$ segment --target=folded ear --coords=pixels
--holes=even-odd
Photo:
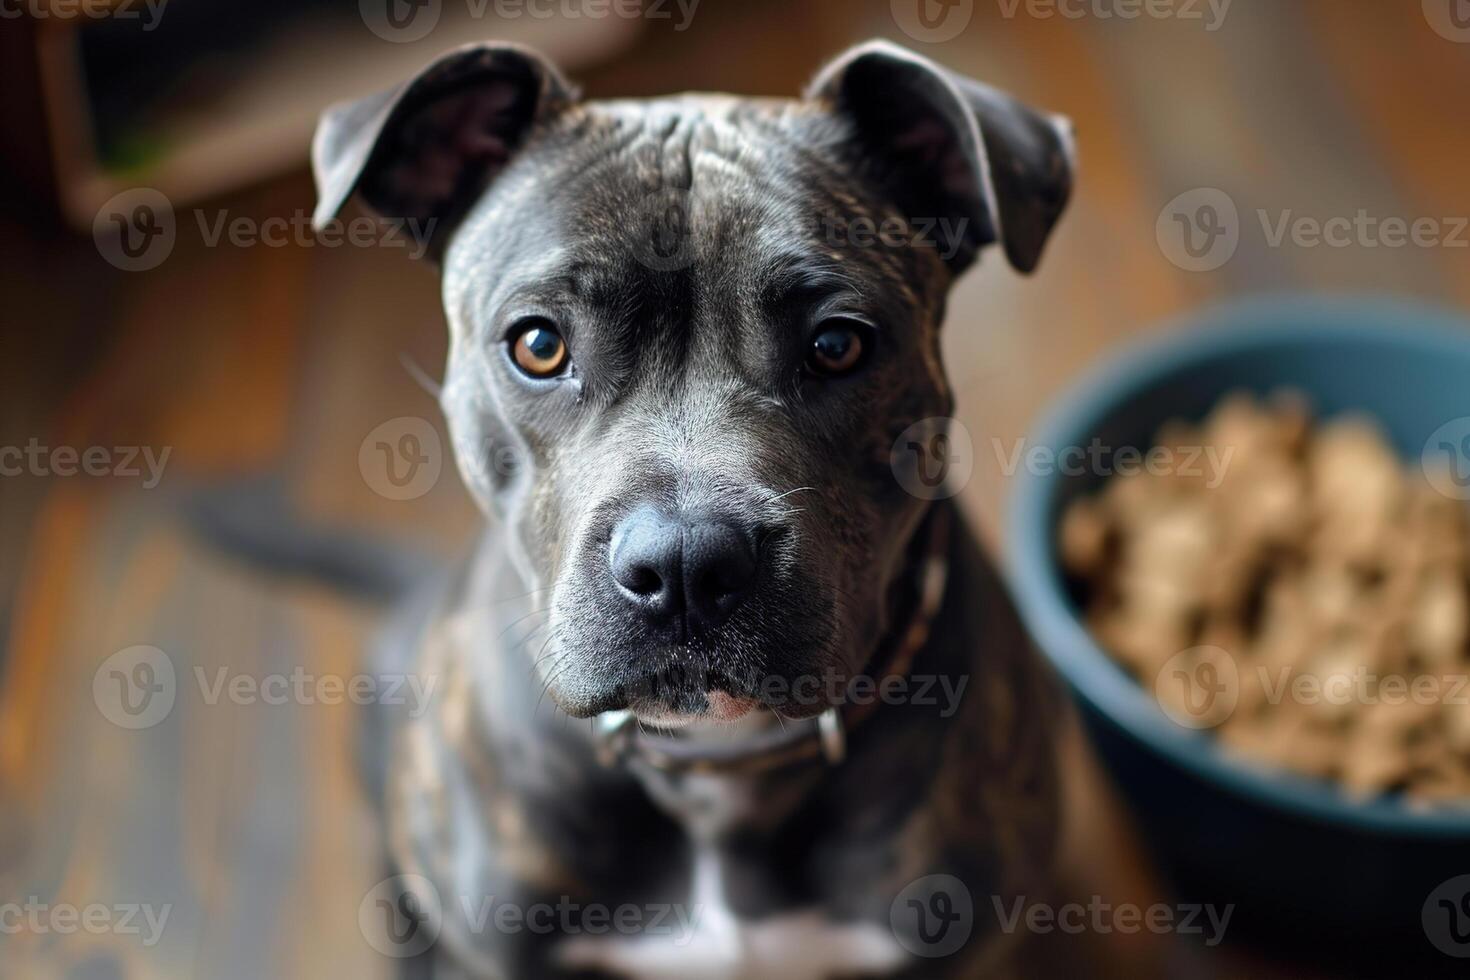
[[[925,58],[889,42],[874,41],[850,50],[821,72],[806,94],[852,120],[864,150],[897,202],[911,218],[948,218],[964,223],[964,243],[951,261],[957,272],[970,265],[981,247],[1000,241],[1013,267],[1026,274],[1034,270],[1049,234],[1067,204],[1071,192],[1075,153],[1070,122],[1063,117],[1038,113],[1001,91],[952,73]]]
[[[499,170],[503,168],[536,122],[576,101],[576,93],[553,66],[532,51],[508,44],[479,44],[459,48],[437,59],[411,80],[389,91],[329,108],[319,121],[311,151],[319,200],[312,220],[318,228],[334,218],[355,190],[372,210],[385,218],[410,221],[439,240]]]

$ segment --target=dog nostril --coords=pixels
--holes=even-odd
[[[757,566],[753,545],[747,536],[732,526],[721,524],[705,524],[691,527],[686,536],[684,556],[688,585],[687,603],[693,616],[708,623],[715,623],[733,610],[755,581]]]
[[[747,588],[754,573],[754,564],[747,559],[743,551],[732,551],[721,556],[714,566],[703,570],[692,584],[697,595],[713,597],[718,599],[741,593]]]
[[[650,567],[642,566],[637,566],[630,569],[621,581],[625,588],[634,593],[645,596],[655,594],[661,591],[663,586],[663,580],[656,570]]]
[[[704,576],[702,580],[695,583],[695,588],[697,592],[717,598],[725,597],[739,590],[739,584],[733,577],[718,571]]]
[[[628,597],[651,604],[650,608],[663,612],[674,612],[673,606],[682,601],[682,587],[679,582],[681,559],[681,530],[679,525],[670,521],[652,509],[644,508],[631,514],[614,531],[609,542],[609,564],[613,579]]]

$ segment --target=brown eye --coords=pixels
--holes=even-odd
[[[866,325],[854,320],[835,318],[823,323],[813,340],[806,364],[809,371],[820,376],[835,377],[847,374],[856,369],[862,362],[867,351],[869,331]]]
[[[525,324],[512,342],[512,356],[517,366],[527,375],[536,378],[550,378],[563,372],[569,361],[569,352],[564,340],[550,321],[542,319],[534,319]]]

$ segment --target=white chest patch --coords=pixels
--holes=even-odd
[[[556,954],[560,964],[570,969],[597,969],[635,980],[823,980],[836,976],[882,977],[896,972],[907,961],[905,952],[888,929],[875,923],[838,924],[816,909],[775,916],[751,923],[739,920],[724,901],[722,876],[717,857],[702,851],[696,859],[691,907],[681,919],[691,924],[685,932],[655,936],[573,936],[561,943]]]

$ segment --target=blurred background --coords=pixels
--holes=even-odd
[[[993,256],[957,288],[947,326],[948,363],[976,455],[961,501],[992,540],[1004,526],[1010,481],[1003,454],[1066,385],[1111,349],[1212,301],[1282,289],[1402,295],[1453,308],[1470,308],[1470,235],[1452,219],[1470,214],[1470,11],[1461,0],[1343,3],[1336,0],[1244,0],[1163,4],[965,0],[918,19],[914,3],[884,0],[649,0],[641,16],[610,15],[598,4],[300,1],[0,2],[0,320],[0,446],[16,448],[0,487],[0,902],[170,906],[156,942],[117,930],[3,930],[0,977],[387,976],[390,968],[358,931],[358,903],[381,874],[376,829],[351,771],[352,704],[205,702],[193,677],[351,676],[378,612],[318,587],[260,577],[221,558],[188,531],[182,507],[201,487],[232,486],[281,500],[304,521],[357,528],[450,556],[481,523],[442,452],[443,423],[422,378],[437,378],[446,344],[434,270],[383,238],[328,244],[305,229],[314,201],[306,154],[315,116],[328,102],[394,85],[443,49],[483,37],[521,40],[548,52],[594,99],[698,90],[793,96],[826,58],[859,40],[882,35],[1075,120],[1082,164],[1077,194],[1036,279],[1021,279]],[[129,670],[155,666],[137,647],[165,650],[180,679],[171,711],[147,722],[100,708],[102,664],[120,653]],[[1394,247],[1356,231],[1340,242],[1273,236],[1277,222],[1359,216],[1439,221],[1437,242]],[[1228,942],[1206,959],[1222,975],[1298,975],[1315,950]],[[406,480],[371,448],[409,433],[422,437],[426,467]]]

